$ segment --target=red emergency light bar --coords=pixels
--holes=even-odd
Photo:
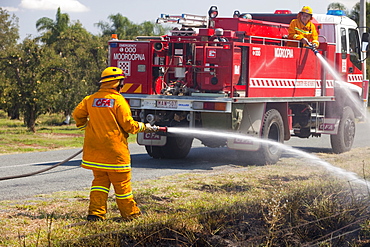
[[[289,10],[277,10],[273,13],[276,14],[291,14],[293,13]]]

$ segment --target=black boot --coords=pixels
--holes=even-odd
[[[87,221],[99,221],[104,220],[100,217],[95,215],[88,215],[87,217]]]

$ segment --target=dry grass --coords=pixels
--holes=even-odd
[[[137,182],[133,184],[136,199],[141,209],[145,212],[143,216],[131,222],[117,222],[112,220],[119,215],[113,196],[109,196],[109,220],[72,227],[68,225],[84,221],[88,204],[88,191],[66,192],[49,195],[41,195],[30,200],[18,201],[0,201],[0,227],[2,234],[0,238],[0,245],[5,246],[182,246],[243,246],[297,246],[320,243],[326,246],[336,246],[339,242],[343,246],[366,246],[370,232],[367,209],[368,201],[368,193],[366,188],[356,185],[355,181],[350,181],[334,176],[321,167],[293,158],[284,158],[277,165],[239,167],[164,177],[160,179]],[[359,148],[347,153],[338,155],[330,154],[317,154],[322,158],[339,167],[356,172],[367,177],[370,155],[369,148]]]
[[[336,176],[315,163],[295,158],[283,158],[277,165],[238,167],[164,177],[160,179],[135,182],[133,186],[136,200],[145,214],[132,222],[117,222],[112,219],[120,215],[111,194],[109,198],[109,212],[107,221],[79,225],[74,227],[67,227],[73,224],[83,222],[87,212],[89,191],[61,192],[48,195],[40,195],[28,200],[0,201],[0,246],[354,246],[368,246],[370,242],[370,222],[368,215],[369,192],[367,188],[345,178]],[[22,121],[8,120],[0,113],[0,153],[29,152],[82,146],[83,136],[74,126],[57,126],[53,124],[64,120],[59,116],[46,115],[39,119],[36,135],[27,131]],[[360,178],[370,179],[370,147],[354,149],[348,153],[338,154],[319,153],[317,156],[336,166],[358,174]]]

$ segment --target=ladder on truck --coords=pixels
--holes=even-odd
[[[179,24],[183,26],[181,27],[196,28],[206,28],[208,25],[208,17],[206,16],[195,15],[189,14],[175,15],[161,14],[160,18],[157,19],[156,23],[159,24],[167,23],[170,24]]]

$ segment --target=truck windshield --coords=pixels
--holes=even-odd
[[[349,48],[350,60],[357,68],[361,70],[362,66],[361,67],[360,56],[360,47],[358,31],[355,29],[349,29]]]

